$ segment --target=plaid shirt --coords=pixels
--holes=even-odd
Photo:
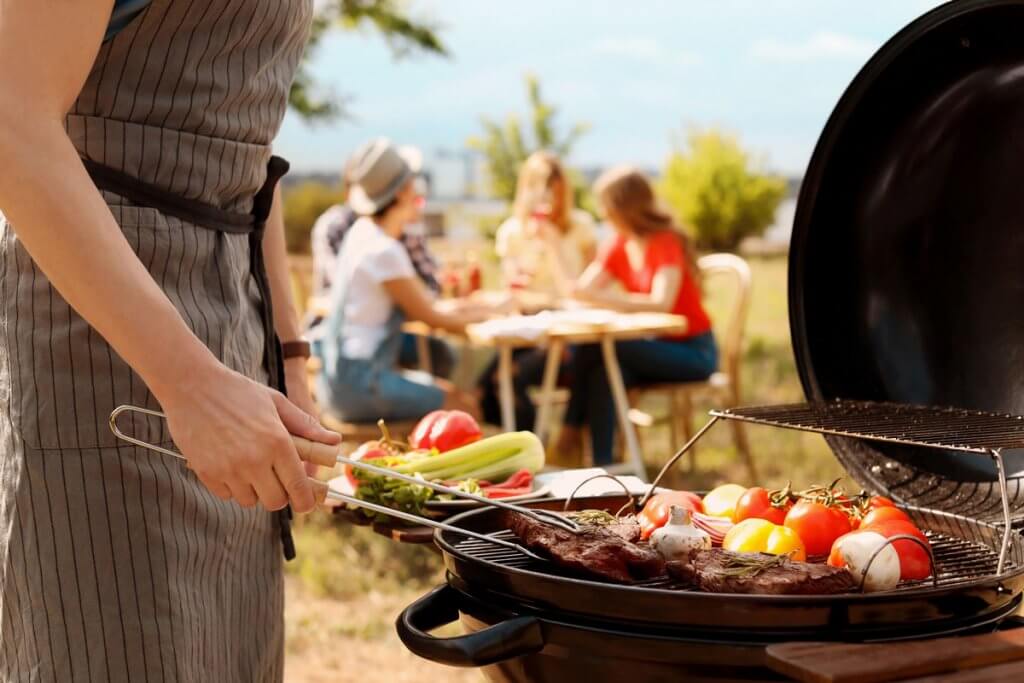
[[[311,235],[313,262],[314,292],[315,296],[323,296],[329,293],[335,268],[335,263],[345,236],[359,217],[346,205],[336,205],[329,209],[316,220]],[[418,275],[429,288],[436,293],[440,292],[440,285],[436,276],[438,268],[436,260],[429,251],[426,238],[422,235],[403,233],[401,240]]]

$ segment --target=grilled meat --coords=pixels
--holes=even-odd
[[[549,557],[554,563],[575,573],[597,577],[621,583],[626,583],[658,577],[665,575],[665,562],[656,551],[645,544],[638,544],[626,539],[638,538],[638,533],[634,536],[628,524],[600,525],[581,524],[581,531],[576,533],[538,521],[516,512],[508,512],[506,518],[506,525],[520,540],[529,549]]]
[[[856,590],[857,584],[851,573],[846,569],[779,558],[776,564],[775,556],[760,554],[738,553],[717,548],[697,551],[687,561],[667,562],[667,571],[672,578],[706,592],[778,595],[819,595],[845,593]],[[769,562],[769,566],[759,570],[751,567],[750,563],[755,557]]]
[[[638,543],[640,540],[641,530],[638,519],[633,515],[629,515],[619,519],[616,523],[606,525],[603,528],[619,536],[625,541],[632,543]]]

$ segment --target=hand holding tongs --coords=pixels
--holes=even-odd
[[[527,508],[452,488],[433,482],[399,473],[346,457],[340,453],[340,445],[328,445],[292,435],[292,440],[302,461],[332,468],[341,463],[377,474],[434,490],[442,493],[523,514],[539,522],[554,525],[574,533],[579,531],[579,526],[572,520],[556,512],[547,510]],[[333,489],[325,482],[311,478],[310,482],[317,503],[321,504],[328,499],[356,506],[405,521],[429,526],[469,536],[514,549],[536,559],[543,559],[519,545],[420,516],[354,497]],[[181,453],[135,438],[122,432],[117,424],[117,419],[122,413],[131,412],[166,418],[162,412],[123,404],[113,410],[109,420],[110,428],[116,437],[131,444],[180,459],[187,460]]]

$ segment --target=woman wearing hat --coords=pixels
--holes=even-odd
[[[0,681],[279,681],[283,675],[283,556],[292,552],[285,505],[303,513],[313,506],[311,490],[288,433],[336,443],[307,412],[309,398],[302,388],[303,351],[289,298],[280,211],[274,209],[274,183],[288,165],[270,154],[310,22],[312,0],[236,0],[121,2],[112,25],[112,0],[6,2],[0,10],[0,237],[0,624]],[[113,408],[125,403],[163,410],[168,419],[125,419],[119,426],[140,438],[180,450],[185,462],[117,441],[106,423]]]
[[[343,420],[361,422],[388,419],[414,419],[438,408],[458,408],[475,412],[475,402],[448,383],[420,373],[399,370],[398,360],[401,344],[401,325],[405,319],[423,321],[432,327],[463,333],[467,324],[482,319],[489,312],[468,303],[450,310],[441,310],[425,287],[400,239],[407,226],[420,220],[420,197],[413,168],[391,142],[381,137],[362,146],[353,156],[349,205],[360,216],[345,239],[336,262],[328,316],[321,328],[318,345],[323,364],[317,391],[328,408]]]

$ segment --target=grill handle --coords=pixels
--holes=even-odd
[[[405,608],[396,621],[396,630],[404,645],[415,654],[426,659],[451,666],[480,667],[539,652],[545,645],[541,622],[533,617],[513,617],[467,635],[444,638],[434,637],[427,631],[458,621],[458,593],[448,585],[441,585]]]

